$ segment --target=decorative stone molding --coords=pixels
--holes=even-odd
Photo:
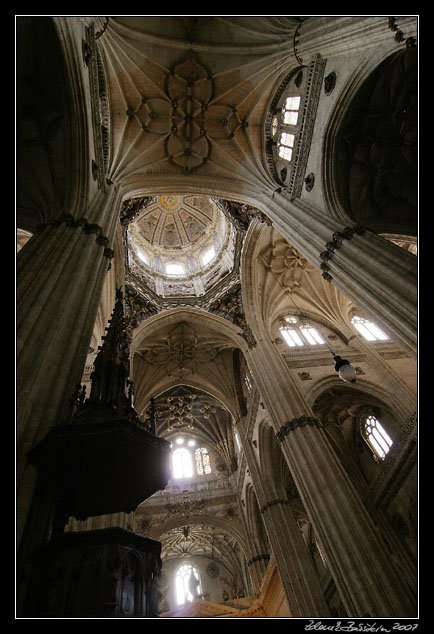
[[[394,38],[396,43],[401,43],[405,42],[406,48],[412,48],[417,46],[416,38],[412,37],[405,37],[404,33],[399,28],[397,22],[397,18],[394,16],[388,17],[388,21],[389,29],[395,33],[395,37]]]
[[[252,220],[255,218],[271,227],[272,222],[266,215],[255,208],[248,205],[231,201],[222,200],[213,198],[213,201],[226,217],[242,232],[246,232]]]
[[[289,500],[285,498],[279,498],[270,501],[260,507],[260,512],[263,513],[268,509],[272,507],[273,506],[281,504],[287,505],[289,504]]]
[[[353,227],[345,227],[343,231],[338,231],[333,233],[332,240],[325,244],[326,250],[320,253],[320,259],[324,261],[320,266],[321,270],[323,271],[322,276],[325,280],[330,282],[333,278],[328,272],[330,270],[330,266],[326,263],[333,259],[335,254],[335,250],[340,249],[342,246],[343,240],[351,240],[354,234],[362,235],[366,232],[366,228],[356,225]]]
[[[126,286],[125,308],[126,330],[127,336],[132,337],[132,331],[144,320],[158,313],[158,310],[156,306],[150,302],[146,300],[138,293],[128,286]]]
[[[330,95],[334,89],[336,82],[336,74],[333,70],[333,72],[329,73],[325,79],[324,80],[324,94],[326,95]]]
[[[289,195],[291,200],[300,197],[302,192],[315,122],[325,67],[327,61],[318,54],[312,62],[306,67],[300,66],[287,75],[275,95],[267,114],[264,126],[266,155],[271,174],[277,183],[284,186]],[[294,76],[299,84],[304,83],[304,88],[298,91],[301,96],[301,103],[299,113],[299,119],[295,133],[296,137],[291,160],[283,167],[285,161],[281,161],[278,154],[278,146],[272,135],[273,120],[280,109],[280,103],[289,83]],[[301,67],[306,69],[306,79],[303,72],[300,76]]]
[[[70,214],[62,214],[62,215],[40,224],[35,229],[35,233],[40,233],[48,226],[58,227],[64,224],[71,228],[82,227],[82,232],[88,235],[96,234],[96,243],[105,247],[104,250],[104,256],[110,260],[114,257],[114,250],[108,247],[109,241],[107,237],[101,235],[102,229],[98,224],[90,223],[83,217],[76,219]]]
[[[301,112],[302,119],[301,124],[301,131],[298,136],[297,143],[293,157],[292,164],[292,171],[288,186],[288,191],[292,200],[301,196],[304,179],[316,117],[326,60],[318,54],[308,68],[304,100]]]
[[[94,25],[92,22],[85,30],[85,40],[82,44],[83,56],[89,72],[89,80],[94,146],[95,158],[92,162],[92,171],[94,179],[98,182],[98,189],[105,190],[106,180],[105,175],[107,171],[109,155],[110,111],[104,71],[101,58],[96,41],[97,37],[102,33],[95,35]]]
[[[284,439],[291,431],[294,431],[298,428],[303,428],[307,426],[323,427],[319,419],[309,416],[302,416],[298,418],[294,418],[289,421],[284,425],[280,427],[280,431],[276,434],[276,438],[282,443]]]
[[[209,306],[208,310],[227,319],[243,330],[242,331],[241,335],[246,341],[250,347],[256,346],[256,340],[246,321],[242,300],[241,284],[237,284],[232,288],[222,297]]]
[[[263,555],[258,555],[252,558],[247,561],[247,566],[249,567],[254,563],[264,560],[268,562],[270,559],[270,555],[268,554],[261,554]]]
[[[123,227],[127,225],[131,222],[134,221],[137,216],[147,207],[152,200],[152,196],[146,196],[144,197],[134,198],[126,200],[122,205],[120,212],[120,223]]]
[[[305,185],[305,187],[306,191],[310,192],[313,189],[315,181],[315,175],[312,173],[311,173],[304,179]]]

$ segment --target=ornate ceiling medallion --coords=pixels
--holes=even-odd
[[[163,208],[167,211],[172,211],[176,210],[179,206],[181,200],[179,196],[169,195],[163,195],[161,196],[160,197],[160,203]]]

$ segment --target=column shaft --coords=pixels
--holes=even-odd
[[[277,436],[281,441],[283,452],[303,503],[326,556],[333,577],[348,615],[352,617],[393,617],[415,616],[416,609],[408,595],[407,589],[392,561],[390,555],[363,502],[338,458],[319,422],[314,418],[280,356],[267,341],[262,340],[249,354],[248,362],[271,417]]]
[[[417,310],[418,272],[417,257],[370,231],[355,227],[346,227],[316,209],[302,208],[290,201],[283,195],[276,194],[268,203],[267,214],[284,237],[313,265],[321,270],[325,279],[336,286],[343,294],[362,310],[414,358],[417,356],[417,335],[418,331]]]
[[[286,500],[274,498],[263,478],[258,464],[245,430],[244,425],[240,420],[238,427],[243,448],[270,543],[275,558],[290,610],[293,617],[323,617],[328,615],[329,611],[321,590],[318,578],[299,527]]]

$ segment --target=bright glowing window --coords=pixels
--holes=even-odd
[[[280,328],[280,332],[289,347],[298,347],[302,346],[306,343],[310,345],[320,345],[325,343],[325,342],[319,332],[312,326],[308,324],[301,324],[298,328],[294,325],[298,323],[298,318],[288,315],[284,320],[289,324],[293,324],[290,326],[283,326]]]
[[[140,251],[137,251],[137,254],[140,260],[144,263],[149,265],[149,258],[147,255]]]
[[[187,602],[191,602],[202,594],[199,574],[198,569],[190,564],[184,564],[177,570],[175,578],[176,598],[178,605],[183,605]]]
[[[282,107],[280,122],[280,133],[278,145],[278,156],[288,162],[291,162],[295,139],[295,127],[298,121],[301,96],[288,96],[285,101]],[[279,128],[279,122],[276,118],[273,121],[272,132],[274,136]]]
[[[285,327],[280,329],[280,331],[286,342],[289,347],[303,346],[304,344],[296,329],[288,328]]]
[[[287,125],[296,125],[298,118],[298,112],[300,104],[300,96],[295,96],[293,97],[287,97],[282,111],[283,119],[283,123]]]
[[[325,343],[318,331],[314,328],[310,326],[300,326],[300,330],[303,336],[305,337],[309,344],[314,345],[321,344]]]
[[[249,392],[252,390],[252,386],[250,378],[248,373],[246,372],[244,376],[244,382],[246,387]]]
[[[166,273],[170,275],[183,275],[185,272],[185,268],[183,264],[181,263],[167,263],[166,266]]]
[[[172,474],[174,479],[187,478],[193,476],[193,468],[192,464],[191,455],[187,449],[183,448],[179,448],[174,451],[172,455]]]
[[[206,251],[204,253],[202,256],[202,263],[204,266],[210,262],[214,257],[215,255],[215,250],[213,246]]]
[[[390,339],[377,325],[372,322],[366,319],[356,316],[351,320],[354,326],[360,333],[366,339],[370,341],[383,340]]]
[[[376,417],[370,414],[365,421],[365,435],[368,442],[376,455],[382,459],[384,459],[392,446],[393,442]]]
[[[209,456],[207,449],[202,447],[195,450],[195,454],[196,466],[198,475],[211,474],[211,468]]]

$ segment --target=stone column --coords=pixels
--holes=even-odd
[[[288,500],[274,498],[262,475],[255,455],[248,438],[243,421],[240,419],[237,425],[243,449],[252,479],[260,509],[288,603],[289,608],[293,617],[324,617],[329,615],[329,611],[321,590],[318,578],[301,532],[289,506]]]
[[[254,547],[250,552],[251,556],[247,562],[248,570],[249,570],[254,592],[259,595],[263,581],[264,580],[270,556],[268,553],[258,553]]]
[[[370,231],[356,226],[346,227],[320,211],[291,202],[285,195],[276,193],[264,206],[264,211],[269,216],[276,228],[304,257],[321,271],[324,279],[333,284],[349,299],[376,323],[412,357],[416,359],[418,326],[417,313],[417,257]]]
[[[363,502],[329,442],[320,422],[314,418],[280,356],[273,348],[271,343],[261,340],[255,348],[249,351],[247,361],[270,414],[278,439],[301,498],[326,556],[330,570],[348,615],[352,617],[415,617],[418,609],[409,597],[407,588],[394,565],[391,557]]]
[[[108,227],[108,236],[95,221],[77,215],[65,214],[40,226],[33,236],[19,252],[17,260],[17,491],[19,503],[17,514],[18,536],[19,541],[31,501],[36,480],[35,469],[27,465],[26,453],[37,443],[42,440],[51,427],[62,422],[67,416],[73,391],[81,379],[103,284],[113,253],[111,245],[116,224],[116,213]],[[101,203],[101,217],[116,206],[113,194],[106,196]]]

